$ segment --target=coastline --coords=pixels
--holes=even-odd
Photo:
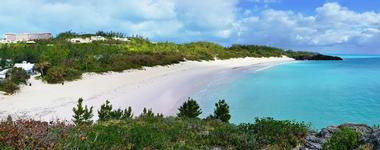
[[[72,107],[76,105],[78,98],[83,97],[85,105],[94,106],[94,114],[99,109],[101,104],[108,100],[112,103],[114,108],[125,108],[131,105],[135,115],[139,115],[144,107],[151,108],[156,113],[161,113],[165,115],[173,115],[176,113],[178,106],[190,96],[203,88],[222,72],[229,72],[241,67],[253,68],[256,70],[261,70],[271,66],[277,65],[294,61],[294,59],[285,57],[279,58],[270,57],[272,58],[239,58],[226,60],[204,61],[199,62],[195,61],[188,61],[177,64],[166,66],[146,67],[140,70],[127,70],[120,73],[112,72],[100,74],[90,73],[83,75],[82,79],[65,83],[64,85],[58,84],[47,84],[32,77],[29,81],[33,86],[23,86],[19,92],[11,96],[3,95],[0,96],[0,119],[4,119],[9,115],[15,118],[28,118],[47,121],[59,119],[62,120],[71,120],[72,112]],[[94,119],[97,119],[96,114]]]

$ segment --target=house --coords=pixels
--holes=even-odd
[[[23,33],[19,34],[7,33],[4,35],[5,39],[3,41],[7,43],[25,42],[28,42],[38,40],[47,40],[52,38],[52,34],[50,33]]]
[[[72,43],[91,43],[95,41],[103,41],[107,40],[107,39],[101,36],[90,36],[92,37],[87,38],[89,37],[83,38],[80,37],[76,38],[68,39],[67,41],[71,42]]]
[[[4,39],[0,39],[0,44],[3,43],[9,43]]]
[[[5,69],[1,71],[0,72],[0,80],[2,80],[6,79],[7,75],[6,75],[9,69]]]
[[[92,42],[90,38],[71,38],[73,39],[68,39],[69,42],[74,43],[91,43]]]
[[[120,41],[127,42],[130,40],[128,38],[116,37],[112,37],[113,41],[114,40]]]
[[[104,37],[100,36],[91,36],[90,40],[91,38],[91,41],[103,41],[108,40]]]
[[[29,74],[34,74],[34,64],[24,61],[21,63],[17,63],[13,66],[17,68],[22,68],[24,70]]]

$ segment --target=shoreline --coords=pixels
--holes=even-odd
[[[126,108],[131,105],[135,116],[140,114],[143,108],[152,108],[153,112],[168,115],[175,115],[178,107],[189,97],[198,91],[202,90],[207,84],[212,82],[217,75],[223,72],[230,72],[235,71],[241,68],[252,68],[257,71],[277,65],[294,61],[294,59],[285,57],[279,58],[269,57],[271,58],[238,58],[225,60],[205,61],[188,61],[166,66],[145,67],[140,70],[127,70],[119,73],[111,72],[101,74],[87,73],[79,80],[67,82],[63,85],[59,84],[47,84],[32,77],[29,81],[33,86],[23,86],[18,93],[10,96],[4,95],[0,95],[0,119],[5,119],[9,114],[14,118],[28,118],[47,121],[55,120],[57,119],[71,121],[72,109],[76,104],[77,100],[82,96],[85,105],[94,106],[94,119],[97,119],[97,111],[106,100],[110,101],[114,108]]]

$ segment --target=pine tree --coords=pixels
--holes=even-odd
[[[133,115],[131,106],[129,106],[128,109],[124,109],[123,115],[121,119],[128,119],[133,118]]]
[[[99,121],[117,120],[132,118],[133,116],[132,112],[132,108],[130,107],[127,109],[122,110],[122,109],[113,110],[112,106],[108,100],[107,100],[105,104],[101,105],[100,111],[99,109],[98,112]]]
[[[106,103],[101,105],[101,107],[99,111],[98,112],[99,121],[106,121],[111,119],[112,106],[108,100],[106,100]]]
[[[213,119],[218,119],[224,122],[229,122],[229,121],[231,117],[230,113],[229,112],[229,107],[227,103],[226,104],[225,100],[219,100],[215,105],[216,108],[215,108],[213,116],[209,117]]]
[[[179,113],[177,115],[178,117],[183,118],[197,118],[202,112],[199,106],[195,100],[190,98],[187,98],[189,99],[185,102],[184,103],[178,110],[179,110]]]
[[[88,125],[92,124],[92,120],[91,119],[93,116],[93,107],[89,107],[91,108],[89,110],[87,106],[83,107],[82,102],[83,104],[83,99],[81,98],[79,98],[77,106],[73,108],[74,115],[73,116],[73,121],[75,124],[76,125]]]
[[[146,109],[144,106],[143,113],[139,116],[142,118],[153,118],[155,116],[152,110],[153,109]]]
[[[114,110],[113,109],[110,113],[110,119],[115,120],[120,120],[122,118],[123,114],[123,110],[119,108],[120,109]]]

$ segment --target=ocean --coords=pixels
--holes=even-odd
[[[215,102],[219,99],[225,99],[230,106],[231,116],[232,114],[231,123],[254,122],[255,117],[273,117],[274,119],[287,120],[302,121],[310,124],[312,128],[319,129],[331,125],[338,125],[344,123],[363,123],[371,125],[380,125],[380,56],[352,55],[342,55],[345,61],[303,61],[280,65],[258,71],[255,69],[247,69],[236,74],[232,77],[221,78],[212,83],[205,89],[196,94],[194,98],[198,100],[203,111],[203,117],[205,117],[213,112]]]

